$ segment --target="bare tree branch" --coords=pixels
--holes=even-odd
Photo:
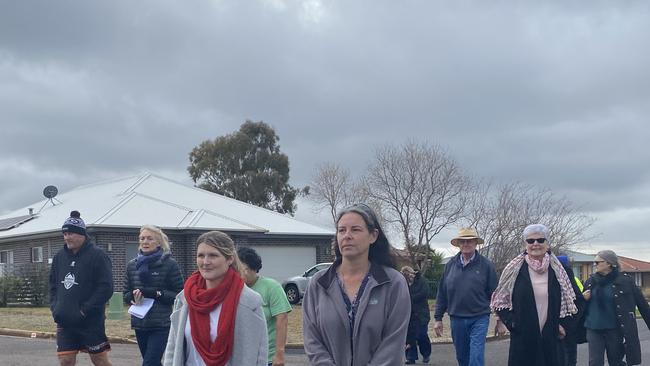
[[[413,264],[420,255],[428,256],[430,242],[442,230],[462,218],[464,211],[465,193],[469,186],[469,181],[459,168],[456,162],[437,146],[412,142],[399,146],[386,145],[378,149],[363,181],[370,199],[380,205],[387,221],[397,228],[403,238],[406,250]],[[427,263],[425,261],[421,270],[425,271]]]

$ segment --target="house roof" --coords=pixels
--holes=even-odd
[[[64,221],[72,210],[78,210],[87,227],[139,227],[145,224],[152,224],[169,229],[210,229],[278,234],[311,235],[332,235],[334,231],[297,220],[292,217],[168,179],[151,173],[144,173],[139,175],[109,180],[78,187],[59,195],[51,202],[44,200],[0,216],[0,222],[10,223],[20,221],[17,225],[7,225],[5,229],[0,228],[0,240],[27,235],[59,231]],[[42,208],[26,221],[27,208]]]
[[[571,262],[576,263],[585,263],[585,262],[589,263],[593,262],[595,255],[596,254],[589,254],[575,251],[567,250],[566,251],[565,249],[561,251],[568,257]]]
[[[630,273],[635,272],[650,272],[650,263],[643,261],[630,258],[622,256],[618,256],[619,266],[619,270],[622,272],[626,272]]]
[[[635,272],[650,272],[650,262],[647,262],[618,255],[619,265],[619,270],[622,272],[634,273]],[[587,262],[592,263],[596,255],[597,254],[588,254],[572,251],[566,250],[565,252],[572,262]]]

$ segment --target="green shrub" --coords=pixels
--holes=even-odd
[[[19,287],[21,282],[20,278],[13,275],[7,275],[0,277],[0,307],[6,307],[8,303],[10,303],[14,295]]]

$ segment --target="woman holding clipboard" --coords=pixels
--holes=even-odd
[[[134,305],[146,305],[153,300],[151,307],[140,306],[140,312],[132,312],[131,325],[135,332],[139,348],[143,359],[142,366],[159,366],[165,349],[170,327],[170,316],[175,297],[183,288],[183,278],[178,263],[171,256],[168,238],[160,228],[146,224],[140,230],[138,256],[128,263],[123,289],[124,303]]]

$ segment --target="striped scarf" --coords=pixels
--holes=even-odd
[[[513,259],[505,268],[500,278],[498,286],[492,295],[490,307],[494,311],[505,309],[512,310],[512,294],[517,277],[524,261],[526,261],[531,269],[536,272],[541,274],[547,272],[549,265],[553,269],[561,289],[560,319],[577,313],[577,308],[574,303],[576,296],[566,272],[556,256],[551,253],[546,253],[541,262],[531,259],[525,251]]]

